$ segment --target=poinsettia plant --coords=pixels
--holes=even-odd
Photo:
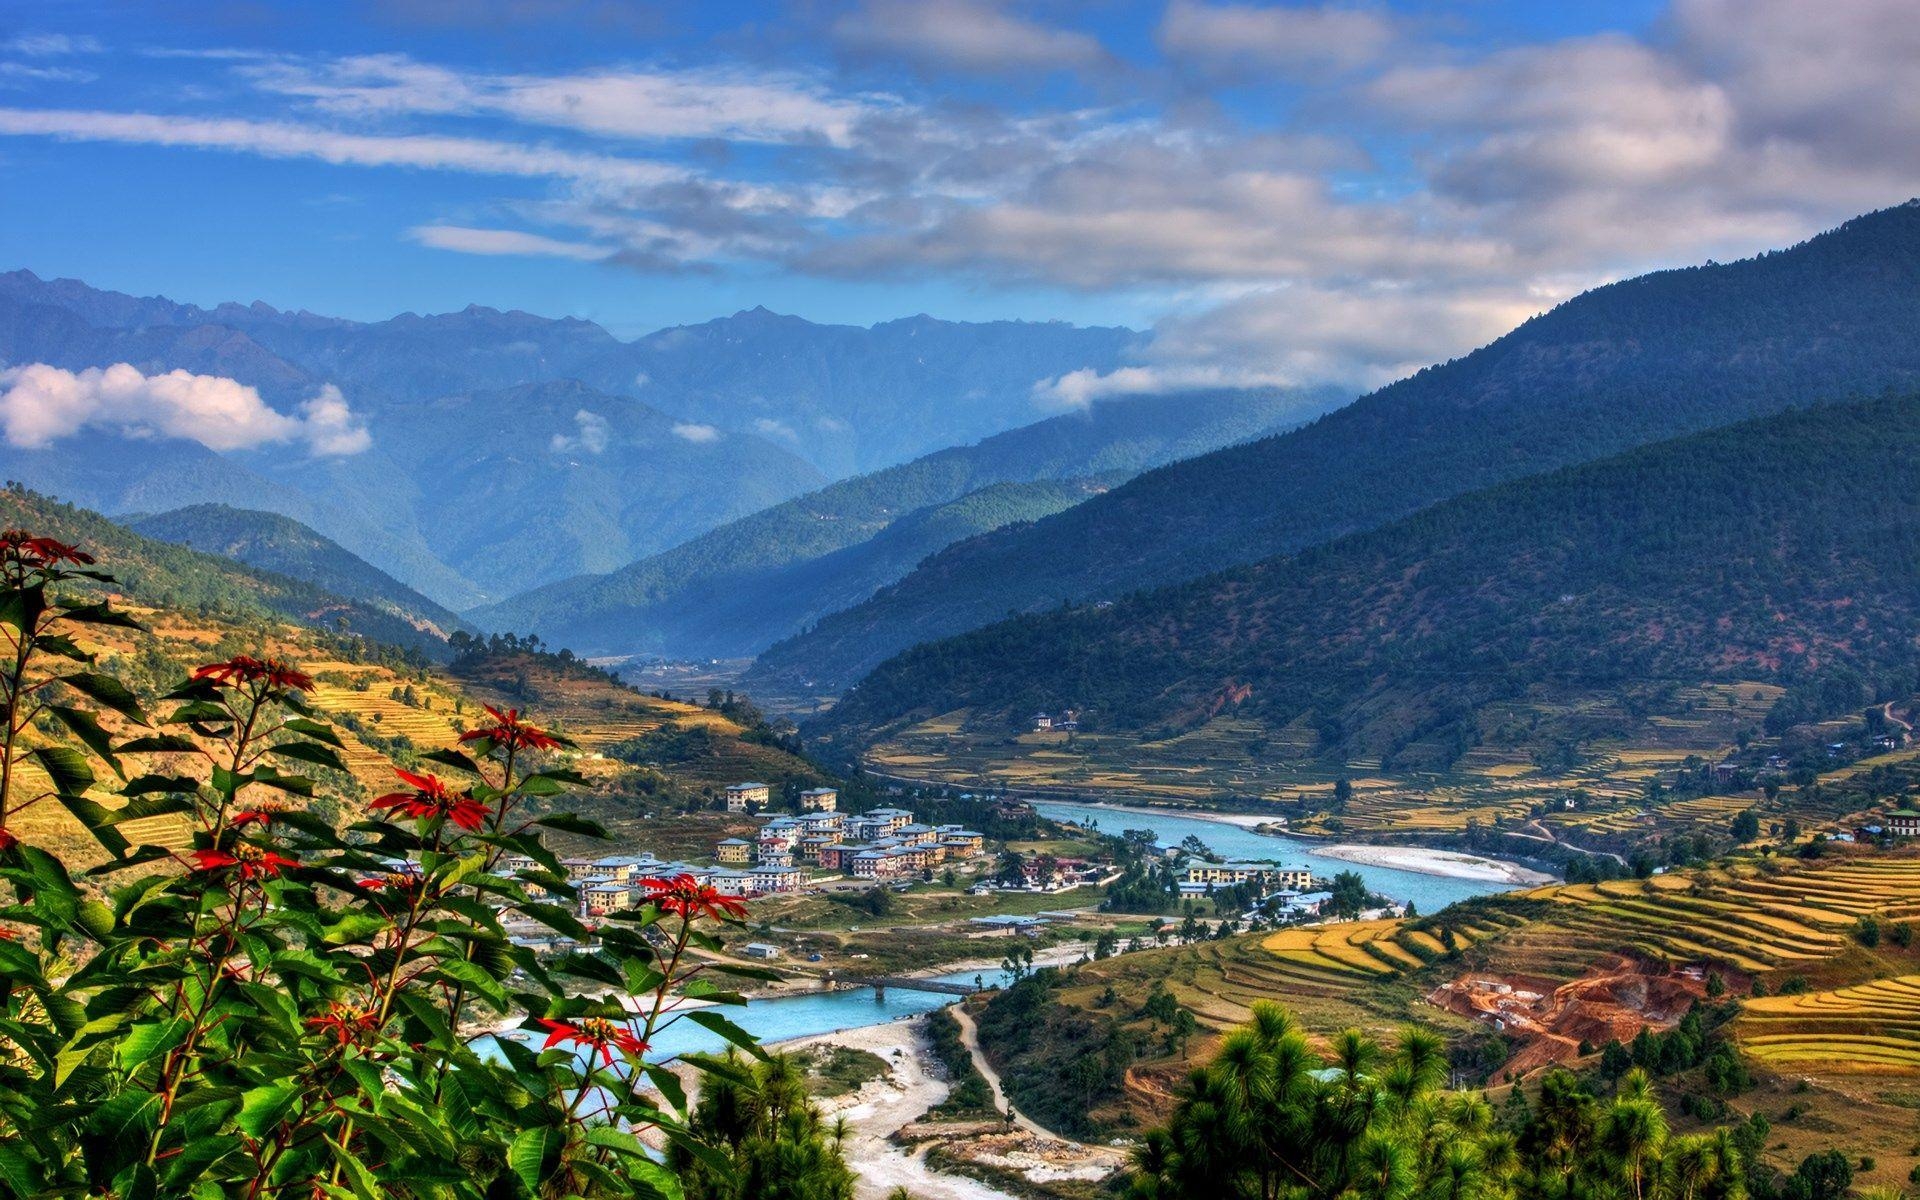
[[[306,699],[314,680],[289,663],[248,655],[202,666],[150,707],[98,666],[82,643],[87,625],[138,626],[98,595],[110,579],[78,548],[10,531],[0,538],[0,676],[0,890],[0,1106],[0,1194],[27,1196],[681,1197],[684,1189],[666,1161],[699,1161],[703,1178],[729,1179],[728,1154],[694,1135],[681,1078],[648,1050],[664,1026],[684,1016],[756,1055],[752,1039],[707,1004],[742,1002],[707,973],[765,974],[726,962],[716,930],[745,909],[689,878],[645,882],[644,902],[589,929],[573,915],[573,890],[542,831],[599,834],[590,823],[549,812],[553,799],[585,782],[564,764],[569,743],[513,710],[487,709],[487,718],[340,827],[310,809],[319,781],[345,776],[340,737]],[[99,842],[105,860],[82,871],[24,834],[18,814],[45,802],[61,805]],[[134,844],[128,822],[160,816],[178,831],[170,845]],[[571,946],[557,958],[542,957],[521,931]],[[722,1059],[700,1059],[702,1069],[740,1072]]]

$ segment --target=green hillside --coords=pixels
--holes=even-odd
[[[231,617],[289,618],[319,628],[356,633],[377,642],[414,649],[435,660],[447,657],[446,641],[430,624],[393,613],[387,606],[338,594],[295,577],[246,565],[168,541],[143,536],[96,513],[11,485],[0,491],[0,524],[83,546],[98,557],[102,568],[115,576],[117,589],[138,603],[188,612],[209,612]]]
[[[466,627],[459,617],[300,522],[278,514],[217,504],[199,504],[159,514],[127,519],[127,527],[142,535],[231,559],[252,567],[301,580],[332,593],[360,601],[415,626],[443,635]]]
[[[722,526],[686,543],[607,574],[566,580],[473,612],[474,619],[493,628],[531,630],[590,654],[661,653],[682,657],[748,655],[872,594],[948,544],[986,531],[1051,515],[1147,467],[1261,434],[1335,403],[1336,393],[1249,388],[1117,399],[835,484]],[[1081,480],[1049,486],[1005,486]]]
[[[1197,726],[1220,712],[1275,728],[1308,721],[1326,750],[1402,768],[1440,765],[1471,746],[1474,710],[1541,685],[1634,692],[1647,712],[1659,713],[1665,684],[1711,680],[1773,681],[1788,688],[1775,717],[1802,719],[1912,690],[1920,649],[1920,398],[1906,396],[1783,414],[1472,493],[1382,528],[1306,552],[1099,606],[1024,617],[904,653],[871,674],[826,719],[826,728],[852,740],[898,719],[972,707],[974,722],[1015,725],[1036,709],[1081,706],[1084,727],[1124,730]]]
[[[1070,600],[1100,600],[1301,549],[1389,522],[1450,495],[1798,405],[1855,398],[1920,382],[1920,203],[1866,215],[1795,248],[1736,263],[1662,272],[1594,290],[1539,317],[1470,356],[1422,371],[1294,432],[1177,463],[1031,527],[1004,530],[952,547],[878,596],[763,654],[756,678],[786,686],[811,678],[828,688],[850,684],[884,658],[908,646]]]

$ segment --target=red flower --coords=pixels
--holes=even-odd
[[[600,1056],[604,1064],[611,1065],[617,1051],[637,1057],[648,1049],[648,1044],[635,1035],[626,1024],[602,1018],[588,1018],[575,1023],[543,1018],[535,1022],[550,1032],[542,1047],[543,1051],[565,1043],[573,1043],[586,1046]]]
[[[223,662],[204,665],[193,671],[193,679],[209,679],[225,685],[248,684],[264,680],[273,689],[310,691],[315,685],[311,676],[275,659],[257,659],[243,654]]]
[[[375,1011],[357,1009],[336,1002],[330,1006],[327,1013],[305,1019],[303,1025],[310,1030],[322,1034],[342,1048],[357,1043],[365,1035],[378,1027],[379,1019]]]
[[[19,844],[19,838],[6,828],[0,828],[0,852],[11,850]]]
[[[284,868],[298,865],[297,860],[245,843],[237,843],[231,854],[214,849],[204,849],[193,851],[190,856],[194,861],[196,870],[209,871],[237,868],[243,880],[278,876]]]
[[[723,895],[711,886],[699,884],[691,874],[682,874],[670,879],[647,878],[640,881],[646,893],[645,899],[665,911],[690,919],[701,916],[717,919],[744,918],[749,910],[742,899]]]
[[[21,530],[7,529],[0,536],[0,556],[23,564],[31,568],[45,568],[64,562],[80,565],[95,564],[95,558],[74,546],[49,538],[33,536]]]
[[[544,731],[521,721],[518,708],[509,708],[503,713],[489,705],[482,705],[494,722],[459,735],[461,741],[491,740],[497,745],[515,749],[523,748],[545,750],[557,749],[561,744],[558,740]]]
[[[399,810],[407,816],[418,819],[443,817],[468,830],[479,830],[493,810],[466,794],[455,794],[437,776],[416,774],[396,769],[397,776],[412,787],[412,791],[390,793],[374,800],[369,807],[376,809],[390,808]]]
[[[267,825],[279,815],[275,812],[267,809],[244,810],[234,815],[229,824],[232,829],[239,830],[251,824]]]

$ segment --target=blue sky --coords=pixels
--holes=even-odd
[[[4,0],[0,14],[0,265],[194,301],[251,300],[365,319],[480,304],[592,318],[626,336],[761,304],[818,320],[866,323],[914,313],[1132,324],[1157,334],[1139,368],[1069,382],[1086,395],[1187,381],[1374,382],[1476,345],[1560,298],[1625,273],[1777,246],[1920,191],[1920,43],[1908,4],[1894,0],[1675,0],[1670,4],[1443,3],[1279,5],[1183,0],[801,0],[786,4],[649,4],[610,0],[386,0],[385,4],[165,3],[137,5]]]

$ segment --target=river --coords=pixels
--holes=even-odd
[[[1433,913],[1456,901],[1512,889],[1512,884],[1485,880],[1461,879],[1343,861],[1318,853],[1310,840],[1260,833],[1222,821],[1096,805],[1038,801],[1033,808],[1052,820],[1097,827],[1114,835],[1127,828],[1152,830],[1159,845],[1171,847],[1194,835],[1222,856],[1310,865],[1317,876],[1330,876],[1342,870],[1359,870],[1370,888],[1399,901],[1413,901],[1422,913]],[[928,1012],[955,1002],[950,995],[891,989],[879,998],[871,987],[778,997],[718,1010],[766,1044],[862,1027]],[[724,1040],[691,1021],[681,1020],[655,1036],[651,1058],[724,1049]],[[990,984],[1002,982],[996,970],[962,971],[932,977],[947,982],[971,982],[982,973]],[[1063,897],[1063,906],[1073,903],[1073,897]]]
[[[1044,817],[1061,822],[1097,827],[1101,832],[1116,836],[1125,829],[1151,829],[1161,847],[1176,847],[1188,836],[1196,837],[1225,859],[1276,860],[1310,866],[1317,877],[1329,877],[1342,871],[1359,871],[1371,889],[1400,902],[1412,901],[1421,914],[1431,914],[1457,901],[1513,889],[1514,884],[1488,880],[1464,879],[1371,865],[1358,865],[1319,853],[1312,840],[1262,833],[1223,821],[1099,805],[1035,800],[1031,806]]]

